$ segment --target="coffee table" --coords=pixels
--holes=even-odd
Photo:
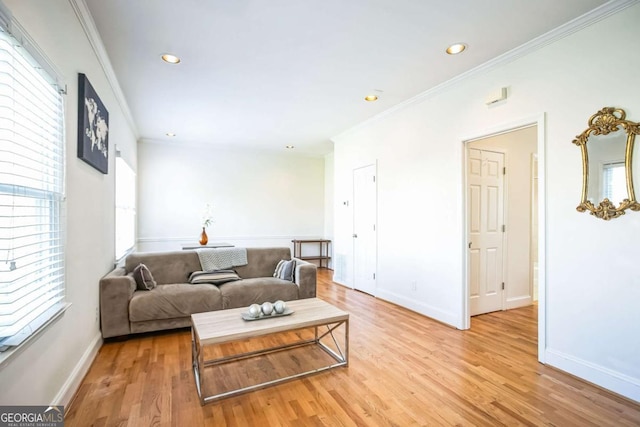
[[[290,315],[250,321],[243,320],[241,315],[248,308],[228,309],[191,315],[192,329],[192,360],[196,387],[202,405],[214,401],[334,368],[348,365],[349,337],[348,330],[349,314],[318,298],[287,301],[287,307],[294,312]],[[316,346],[329,355],[332,363],[251,385],[237,388],[208,396],[204,396],[204,368],[256,357],[276,352],[285,351],[306,346]],[[314,333],[312,339],[299,339],[284,344],[253,351],[224,356],[204,361],[204,351],[206,347],[294,331],[302,329],[312,329]],[[340,335],[342,340],[335,338],[334,333],[341,327],[345,328]],[[330,341],[328,345],[322,341]],[[342,347],[338,342],[342,341]]]

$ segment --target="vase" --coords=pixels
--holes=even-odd
[[[205,227],[203,227],[199,242],[202,246],[207,245],[208,241],[208,237],[206,233]]]

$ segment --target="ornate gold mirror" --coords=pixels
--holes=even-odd
[[[573,143],[580,146],[582,152],[583,168],[583,176],[582,199],[580,204],[576,209],[580,212],[588,211],[594,216],[606,220],[624,215],[626,209],[640,211],[640,204],[635,200],[633,171],[636,167],[636,175],[640,175],[633,160],[633,155],[635,135],[640,133],[640,127],[638,123],[626,120],[626,113],[621,109],[606,107],[591,116],[588,122],[588,128],[574,139]],[[614,203],[619,203],[618,208]]]

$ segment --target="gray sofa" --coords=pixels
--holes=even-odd
[[[253,303],[281,300],[285,301],[316,297],[316,265],[296,259],[295,280],[291,282],[272,277],[279,260],[291,260],[290,248],[247,248],[247,265],[234,268],[242,279],[220,285],[206,284],[190,284],[188,280],[190,273],[202,270],[198,255],[194,250],[156,253],[133,253],[126,258],[124,267],[116,268],[101,279],[99,284],[101,328],[103,338],[190,326],[190,315],[194,313],[249,306]],[[147,266],[158,286],[151,290],[138,290],[132,272],[141,262]]]

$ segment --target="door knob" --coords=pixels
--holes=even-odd
[[[354,233],[353,236],[353,238],[357,238],[358,237],[357,234]]]

